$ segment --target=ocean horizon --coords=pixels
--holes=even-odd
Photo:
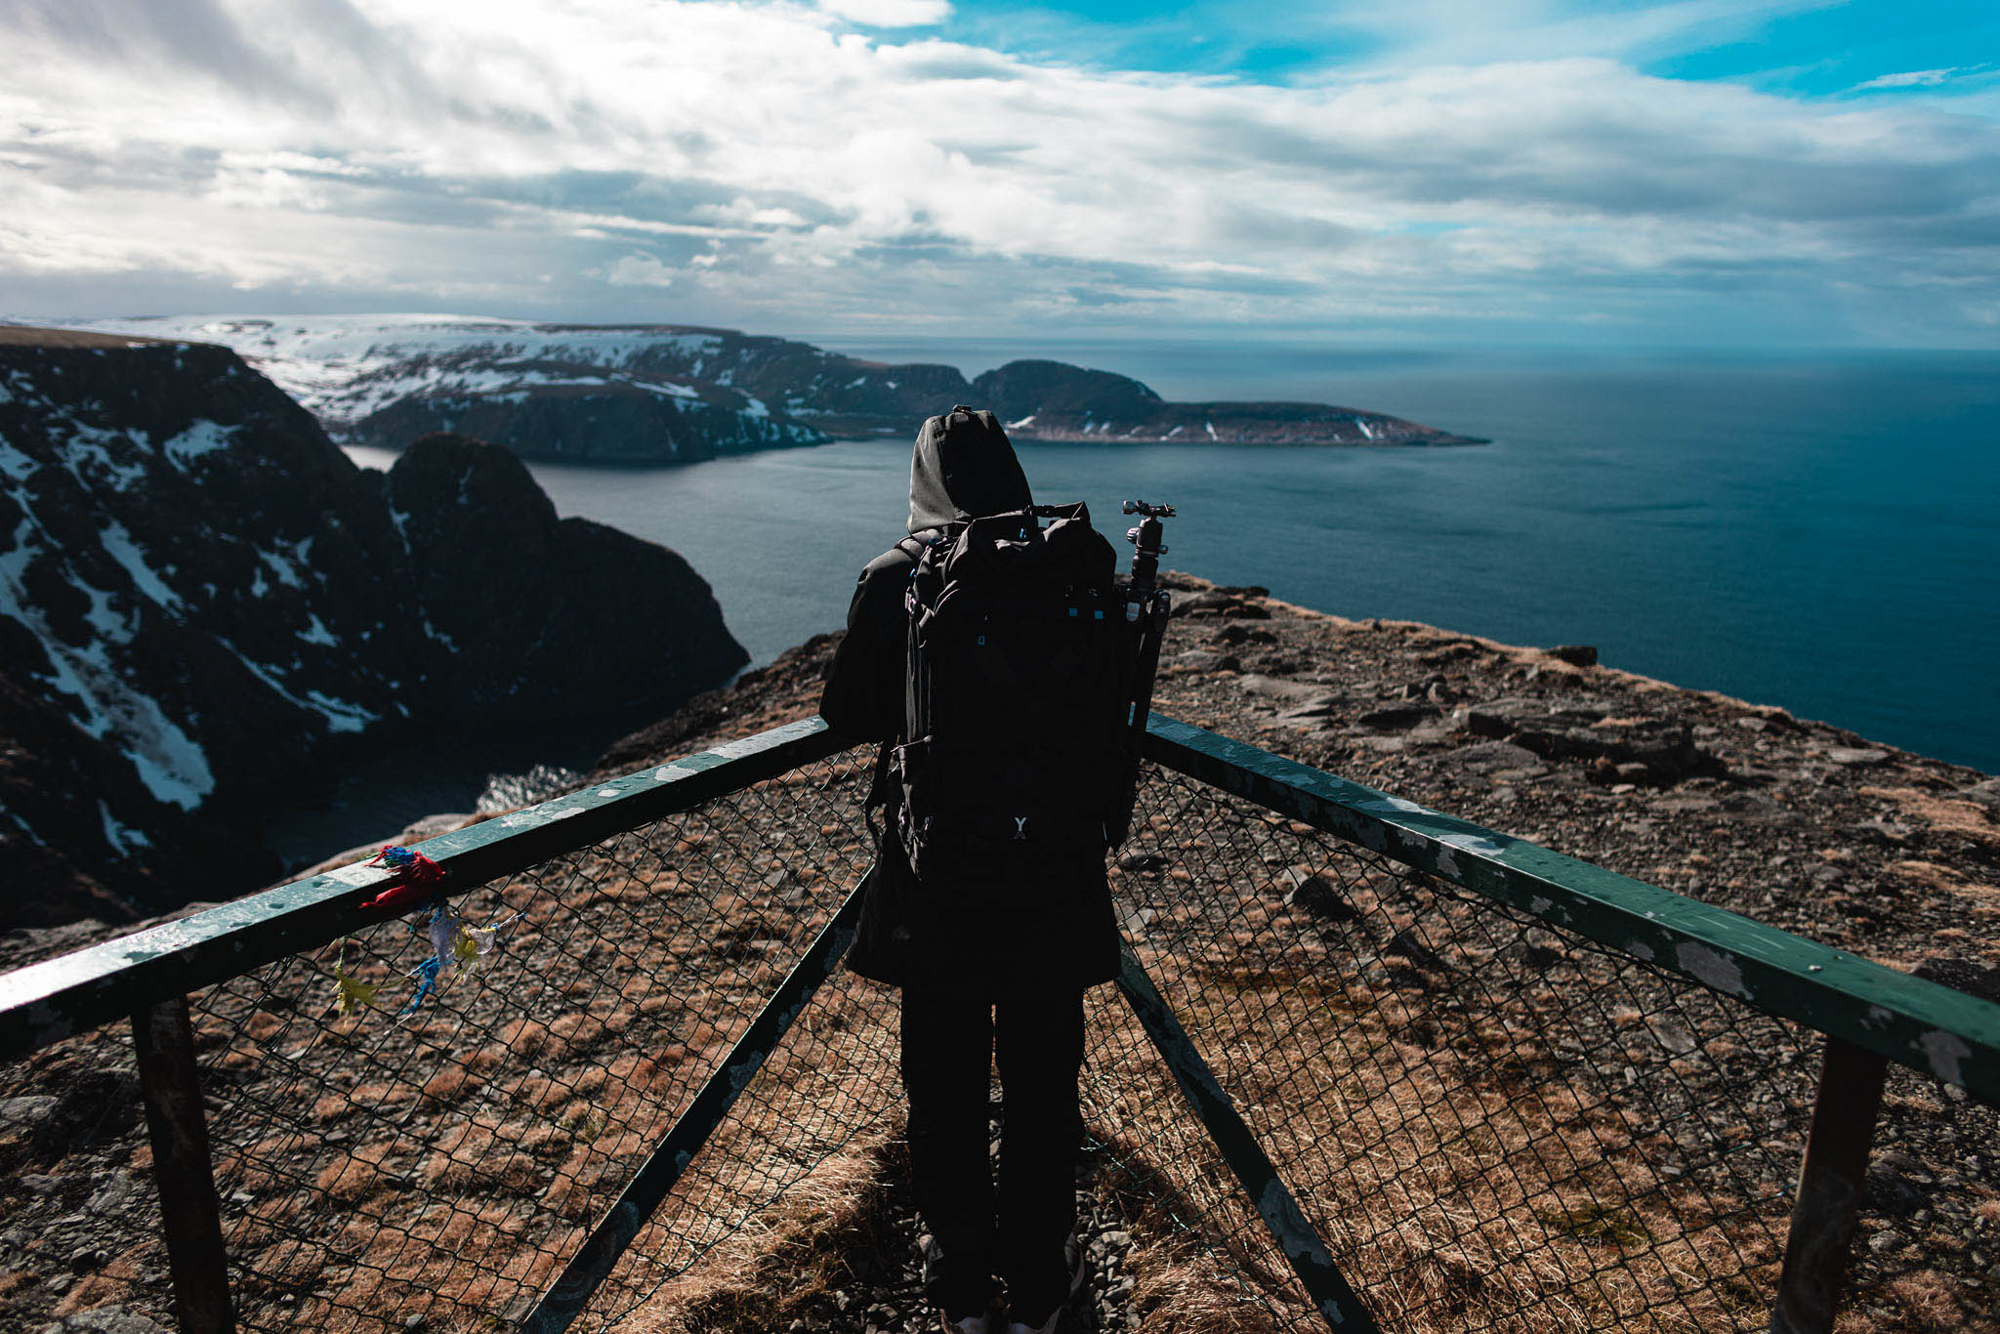
[[[1164,565],[1345,617],[1411,620],[1518,645],[1593,644],[1605,665],[1786,709],[1912,751],[1991,772],[2000,771],[2000,718],[1992,686],[2000,648],[2000,456],[2000,352],[1807,353],[1759,357],[1126,344],[1047,347],[827,341],[856,356],[955,363],[969,375],[1031,353],[1134,375],[1172,400],[1286,398],[1384,411],[1493,443],[1444,449],[1019,443],[1019,452],[1039,501],[1086,500],[1100,529],[1119,539],[1123,498],[1176,503]],[[713,585],[729,626],[759,664],[813,635],[841,627],[857,570],[905,529],[909,439],[883,438],[751,453],[665,470],[529,465],[558,508],[674,547]],[[599,738],[580,738],[560,763],[579,764]],[[390,453],[350,448],[364,466],[388,466]]]

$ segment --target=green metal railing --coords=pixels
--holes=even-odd
[[[1978,1165],[1954,1205],[1968,1235],[1999,1208],[2000,1007],[1184,724],[1155,716],[1147,756],[1168,772],[1151,784],[1156,858],[1187,877],[1125,877],[1128,900],[1154,905],[1139,951],[1228,1089],[1253,1107],[1248,1120],[1378,1320],[1424,1328],[1831,1328],[1889,1070],[1901,1081],[1890,1133],[1899,1154],[1937,1155],[1928,1116],[1949,1117],[1961,1131],[1952,1153]],[[1898,1268],[1867,1251],[1863,1274],[1880,1294],[1922,1272],[1970,1315],[2000,1311],[1994,1236],[1956,1238],[1982,1261],[1962,1265],[1955,1280],[1905,1256]],[[1420,1202],[1373,1217],[1375,1199],[1484,1135],[1477,1182],[1436,1170],[1436,1213]],[[1385,1157],[1397,1171],[1313,1170],[1312,1133],[1343,1135],[1350,1160]],[[1493,1291],[1506,1265],[1556,1265],[1565,1277],[1509,1300]],[[1399,1275],[1429,1266],[1425,1293],[1399,1288]],[[1326,1099],[1346,1111],[1302,1118],[1294,1109]],[[1584,1301],[1572,1318],[1551,1311],[1559,1291]],[[1284,867],[1261,885],[1242,866]],[[1875,1327],[1898,1328],[1903,1317],[1885,1307]],[[1799,1068],[1822,1055],[1818,1083]]]
[[[0,980],[0,1060],[11,1060],[61,1038],[115,1020],[380,923],[360,906],[370,891],[394,880],[388,868],[357,864],[267,891],[184,919],[10,973]],[[816,719],[725,745],[428,840],[420,848],[449,873],[448,892],[457,894],[839,752],[844,745]]]
[[[1532,916],[1549,926],[1650,963],[1779,1017],[1790,1018],[1889,1060],[1929,1072],[1990,1102],[2000,1101],[2000,1007],[1723,910],[1284,759],[1249,745],[1162,718],[1153,725],[1150,759]]]
[[[1157,715],[1136,831],[1112,871],[1128,947],[1119,989],[1094,995],[1084,1098],[1099,1182],[1152,1241],[1134,1305],[1164,1313],[1197,1289],[1243,1316],[1234,1328],[1830,1328],[1855,1221],[1878,1207],[1864,1193],[1871,1136],[1923,1153],[1937,1118],[1986,1156],[1941,1216],[2000,1220],[1993,1127],[2000,1091],[2000,1008]],[[358,907],[385,871],[348,867],[0,978],[0,1099],[49,1098],[48,1124],[0,1136],[0,1170],[45,1183],[151,1164],[170,1252],[57,1185],[30,1205],[105,1240],[106,1264],[71,1285],[162,1305],[169,1276],[183,1329],[287,1325],[563,1328],[677,1300],[691,1273],[778,1227],[814,1172],[895,1125],[893,1001],[837,970],[868,852],[859,813],[869,762],[812,719],[425,842],[467,923],[514,923],[498,960],[464,972],[415,1013],[393,1013],[428,942]],[[1919,1246],[1915,1257],[1868,1248],[1849,1287],[1893,1328],[1903,1280],[1919,1270],[1971,1311],[1993,1283]],[[117,1130],[111,1106],[134,1084],[146,1103],[150,1155]],[[337,1014],[330,997],[379,987],[377,1007]],[[1820,1034],[1825,1056],[1817,1088],[1799,1069]],[[111,1025],[129,1016],[137,1046],[124,1049]]]

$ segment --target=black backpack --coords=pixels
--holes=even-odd
[[[982,888],[1006,892],[1045,883],[1055,890],[1069,871],[1094,863],[1124,838],[1136,765],[1134,702],[1148,697],[1158,634],[1147,640],[1165,606],[1150,595],[1134,604],[1115,576],[1116,554],[1080,503],[978,517],[954,531],[905,540],[917,561],[904,602],[909,616],[904,743],[895,750],[901,798],[898,827],[904,852],[920,882],[978,895]]]

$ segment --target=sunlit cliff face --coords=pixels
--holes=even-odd
[[[1223,26],[1205,43],[1169,43],[1169,19],[1045,27],[941,0],[830,0],[825,5],[688,3],[464,6],[408,0],[308,8],[262,0],[188,0],[174,5],[28,0],[0,54],[0,307],[23,313],[129,313],[142,307],[293,309],[468,309],[793,328],[1156,328],[1164,321],[1312,328],[1569,327],[1577,336],[1949,342],[1988,337],[1999,324],[1989,203],[2000,180],[2000,136],[1977,70],[1878,71],[1834,92],[1767,91],[1776,78],[1703,79],[1664,73],[1699,62],[1672,57],[1758,36],[1758,16],[1695,21],[1684,5],[1565,15],[1562,6],[1412,7],[1393,29],[1364,15],[1295,15],[1283,70],[1253,54],[1269,33]],[[1167,50],[1253,51],[1194,68]]]

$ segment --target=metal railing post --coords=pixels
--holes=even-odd
[[[176,1318],[183,1334],[233,1334],[235,1327],[219,1213],[187,1000],[181,996],[133,1013],[132,1023],[170,1268]]]
[[[1851,1241],[1865,1190],[1865,1175],[1886,1073],[1884,1057],[1829,1036],[1787,1239],[1778,1291],[1769,1326],[1771,1334],[1831,1334]]]
[[[1294,1274],[1331,1330],[1360,1334],[1377,1334],[1378,1327],[1371,1313],[1337,1267],[1323,1239],[1305,1215],[1265,1151],[1128,945],[1121,950],[1121,969],[1117,983],[1186,1099],[1285,1257]]]
[[[841,960],[855,937],[868,876],[863,877],[765,1005],[609,1208],[551,1286],[516,1322],[520,1334],[563,1334],[584,1311],[593,1295],[731,1110],[740,1095]]]

